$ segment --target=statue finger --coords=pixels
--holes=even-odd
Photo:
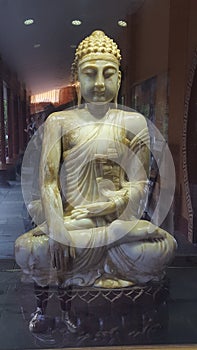
[[[86,209],[88,205],[79,205],[75,206],[75,209],[73,210],[77,209],[78,210],[82,209]]]
[[[75,211],[75,212],[71,214],[71,219],[78,219],[81,215],[85,215],[85,218],[88,213],[88,210],[87,209],[85,210]]]
[[[77,220],[85,218],[91,217],[94,215],[92,214],[91,213],[87,211],[88,212],[78,214],[75,218]]]
[[[70,219],[74,219],[78,216],[80,212],[76,211],[78,212],[74,211],[76,212],[72,212],[70,217],[72,218]]]

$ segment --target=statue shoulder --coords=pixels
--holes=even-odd
[[[55,112],[49,115],[45,122],[46,125],[52,125],[57,127],[57,129],[59,125],[61,127],[64,125],[68,123],[72,120],[75,119],[76,115],[76,111],[74,109],[72,110],[66,110]]]
[[[147,122],[145,117],[141,114],[137,112],[131,112],[125,111],[124,114],[124,122],[126,130],[131,133],[136,135],[142,131],[142,130],[147,129]]]

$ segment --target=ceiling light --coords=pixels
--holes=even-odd
[[[38,43],[36,44],[34,44],[34,48],[39,48],[40,46],[40,44]]]
[[[69,48],[71,48],[75,49],[77,46],[73,44],[69,46],[71,47]]]
[[[72,23],[72,25],[77,26],[81,25],[83,23],[79,20],[73,20]]]
[[[30,25],[34,23],[34,20],[32,19],[26,19],[24,22],[25,25]]]
[[[126,27],[127,26],[127,22],[122,20],[119,20],[118,23],[118,25],[122,27]]]

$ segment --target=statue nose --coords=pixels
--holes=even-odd
[[[103,74],[99,74],[97,77],[96,81],[95,82],[95,87],[96,89],[100,89],[104,90],[105,84],[104,83],[104,79],[102,75]]]
[[[105,85],[104,86],[104,82],[105,81],[99,80],[95,82],[95,87],[98,88],[102,88],[103,89]]]

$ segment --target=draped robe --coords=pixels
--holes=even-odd
[[[57,272],[51,265],[49,239],[47,235],[34,236],[35,231],[39,231],[41,227],[36,228],[18,238],[16,242],[16,260],[26,274],[42,286],[60,281],[63,286],[74,285],[84,286],[91,285],[97,285],[104,286],[103,280],[108,279],[116,281],[124,280],[126,285],[133,283],[144,283],[150,280],[157,280],[162,277],[166,265],[172,257],[176,244],[172,236],[160,229],[162,236],[157,235],[148,237],[148,231],[159,230],[152,224],[142,220],[138,221],[142,214],[145,206],[147,194],[147,169],[143,169],[143,158],[145,149],[149,146],[149,137],[147,127],[129,140],[124,122],[124,111],[119,111],[114,113],[110,110],[102,122],[81,124],[77,118],[71,121],[75,128],[69,126],[69,120],[65,118],[64,131],[62,137],[62,160],[59,175],[59,186],[61,190],[64,212],[64,222],[76,251],[76,258],[70,258],[70,263],[66,265],[66,270]],[[72,220],[71,216],[72,210],[78,206],[84,206],[94,203],[111,201],[116,202],[117,208],[115,213],[102,216],[96,215],[88,219]]]

